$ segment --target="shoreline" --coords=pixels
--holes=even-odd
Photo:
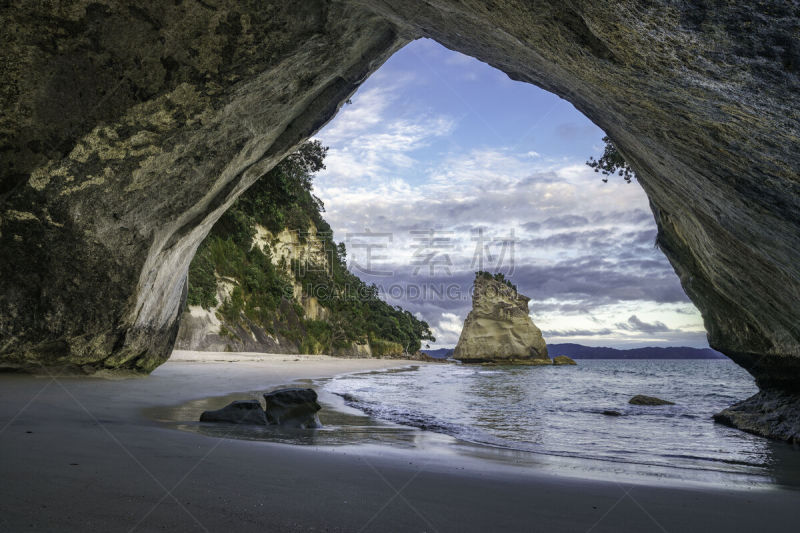
[[[417,361],[331,358],[322,356],[294,361],[295,355],[259,355],[260,360],[231,363],[210,362],[211,354],[191,363],[179,358],[160,367],[150,377],[109,381],[81,377],[53,378],[13,375],[0,375],[0,470],[4,480],[0,493],[0,529],[14,531],[32,526],[46,530],[148,531],[161,528],[216,531],[224,529],[286,531],[326,530],[337,531],[485,531],[489,530],[598,531],[780,531],[795,518],[794,507],[798,493],[778,486],[765,490],[667,486],[655,480],[649,484],[583,479],[524,468],[517,468],[410,450],[349,447],[296,446],[213,437],[167,428],[144,415],[144,409],[213,396],[350,373],[423,364]]]
[[[444,431],[378,419],[338,394],[324,389],[327,383],[339,376],[371,374],[375,372],[415,371],[418,361],[400,361],[408,364],[343,372],[333,376],[298,379],[278,384],[272,383],[260,390],[242,390],[195,399],[174,405],[145,408],[146,417],[168,428],[218,438],[221,434],[228,438],[288,446],[313,446],[320,451],[335,448],[373,455],[402,454],[427,454],[442,462],[467,463],[475,471],[502,468],[514,473],[523,470],[567,478],[648,485],[657,480],[661,486],[680,488],[720,488],[734,490],[773,490],[778,484],[769,475],[721,470],[710,467],[696,467],[658,464],[635,459],[625,460],[587,455],[574,455],[564,452],[526,449],[467,439]],[[250,426],[230,427],[199,424],[197,414],[206,410],[219,409],[233,401],[253,398],[260,402],[262,393],[273,389],[279,387],[312,387],[320,394],[318,401],[323,407],[319,414],[324,426],[312,434],[297,434],[274,428],[261,431]],[[313,356],[310,360],[330,360],[335,358]],[[373,430],[377,437],[363,433],[366,428]],[[265,359],[280,359],[269,354]],[[789,490],[797,486],[783,486]],[[204,362],[212,362],[213,356]]]

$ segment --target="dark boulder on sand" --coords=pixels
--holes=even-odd
[[[322,426],[317,414],[321,408],[317,401],[317,393],[312,389],[290,388],[263,394],[266,401],[266,418],[269,423],[290,427],[307,428],[317,428]]]
[[[260,404],[257,400],[247,400],[243,401],[235,401],[218,410],[204,411],[201,415],[200,422],[223,422],[239,424],[248,424],[267,425],[267,420],[265,413]]]
[[[256,400],[233,401],[222,409],[202,412],[200,422],[223,422],[241,424],[274,425],[301,428],[317,428],[322,426],[317,414],[321,407],[317,402],[317,393],[312,389],[288,388],[270,392],[263,395],[266,401],[266,409],[262,409],[261,404]]]
[[[670,405],[674,405],[674,402],[669,401],[665,400],[655,397],[643,395],[636,395],[629,400],[629,404],[635,405],[650,406]]]

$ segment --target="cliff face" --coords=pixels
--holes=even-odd
[[[528,313],[528,304],[529,298],[520,294],[507,284],[487,276],[477,275],[473,292],[473,306],[465,321],[460,337],[452,357],[463,362],[475,363],[494,361],[529,361],[534,360],[549,363],[547,347],[540,331],[534,324]]]
[[[188,305],[182,316],[175,344],[175,349],[207,351],[248,351],[272,353],[322,353],[324,346],[303,345],[296,339],[281,333],[276,320],[267,327],[251,319],[244,313],[226,316],[221,312],[223,307],[230,304],[234,289],[241,285],[241,280],[216,274],[216,304],[206,307],[199,305]],[[282,326],[298,328],[303,319],[324,321],[330,313],[315,296],[305,294],[291,267],[293,260],[316,265],[324,271],[330,268],[325,251],[325,243],[317,237],[317,229],[312,225],[306,230],[304,241],[300,240],[298,231],[286,228],[275,235],[263,226],[256,225],[253,246],[257,246],[269,257],[273,267],[280,269],[290,284],[276,314],[282,317]],[[360,353],[365,357],[371,356],[368,344]],[[342,355],[352,355],[344,348]]]
[[[800,93],[800,7],[795,2],[738,0],[717,4],[655,0],[499,1],[413,0],[266,2],[138,2],[135,7],[113,0],[76,0],[56,3],[17,2],[2,8],[0,46],[0,154],[0,364],[7,367],[78,366],[87,371],[105,367],[150,371],[168,357],[177,331],[187,270],[193,254],[218,217],[250,185],[327,121],[363,80],[404,43],[424,35],[495,66],[514,79],[536,84],[565,98],[606,131],[635,170],[650,200],[659,230],[658,241],[705,320],[710,344],[752,372],[761,387],[800,392],[800,102],[791,96]]]
[[[357,86],[405,41],[391,22],[356,5],[319,1],[245,3],[229,0],[214,3],[145,1],[133,5],[113,0],[77,0],[60,3],[14,3],[2,7],[0,48],[2,114],[0,124],[0,365],[13,368],[78,367],[87,373],[104,367],[149,371],[165,361],[172,350],[186,293],[186,274],[193,255],[215,222],[244,190],[325,123]]]
[[[304,144],[245,192],[219,220],[199,248],[189,268],[187,299],[188,306],[182,318],[176,344],[179,349],[219,351],[251,351],[281,353],[322,353],[352,357],[394,357],[419,350],[422,339],[433,339],[428,325],[409,313],[384,302],[374,287],[370,287],[347,269],[345,244],[334,242],[332,230],[322,216],[322,203],[311,193],[314,173],[323,168],[327,149],[315,140]]]
[[[310,321],[327,322],[332,312],[315,296],[309,295],[291,265],[298,261],[327,272],[330,268],[326,242],[318,237],[316,228],[311,225],[301,241],[298,231],[286,228],[276,234],[257,224],[252,245],[260,248],[286,279],[289,284],[272,320],[255,320],[244,312],[226,313],[226,307],[230,306],[236,288],[241,286],[244,280],[215,274],[216,290],[216,303],[205,307],[201,305],[188,305],[182,315],[175,345],[175,349],[205,351],[242,351],[295,354],[304,353],[319,353],[352,358],[366,358],[374,356],[369,338],[358,341],[345,341],[334,347],[311,338],[305,326]],[[375,356],[403,356],[403,347],[397,343],[386,343],[392,345],[390,350],[378,350]],[[372,340],[380,345],[381,340]]]

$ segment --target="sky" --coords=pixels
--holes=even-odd
[[[470,290],[476,269],[503,273],[517,285],[519,292],[531,298],[528,311],[548,343],[574,342],[586,345],[625,348],[648,346],[708,346],[700,314],[683,292],[677,277],[663,254],[655,246],[656,227],[641,186],[613,176],[606,183],[584,161],[603,152],[603,132],[568,102],[537,87],[511,80],[503,73],[475,59],[447,49],[424,38],[405,46],[374,73],[316,138],[329,148],[325,169],[315,177],[314,193],[325,203],[325,216],[338,242],[346,242],[349,269],[364,280],[377,285],[384,300],[409,310],[429,323],[437,340],[431,347],[454,347],[471,304]]]

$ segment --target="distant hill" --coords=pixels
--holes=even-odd
[[[548,344],[548,352],[551,357],[559,355],[566,355],[574,359],[726,359],[725,355],[709,348],[702,349],[687,347],[648,347],[629,349],[618,349],[607,347],[592,347],[571,343]]]
[[[433,350],[429,349],[425,349],[419,350],[427,355],[433,358],[441,359],[445,359],[449,357],[453,354],[454,348],[441,348]]]
[[[699,359],[726,359],[725,355],[709,348],[701,349],[686,347],[648,347],[629,349],[619,349],[607,347],[592,347],[571,343],[548,344],[548,352],[551,358],[560,355],[565,355],[574,359]],[[452,355],[454,349],[441,348],[434,350],[421,350],[432,358],[446,358]]]

